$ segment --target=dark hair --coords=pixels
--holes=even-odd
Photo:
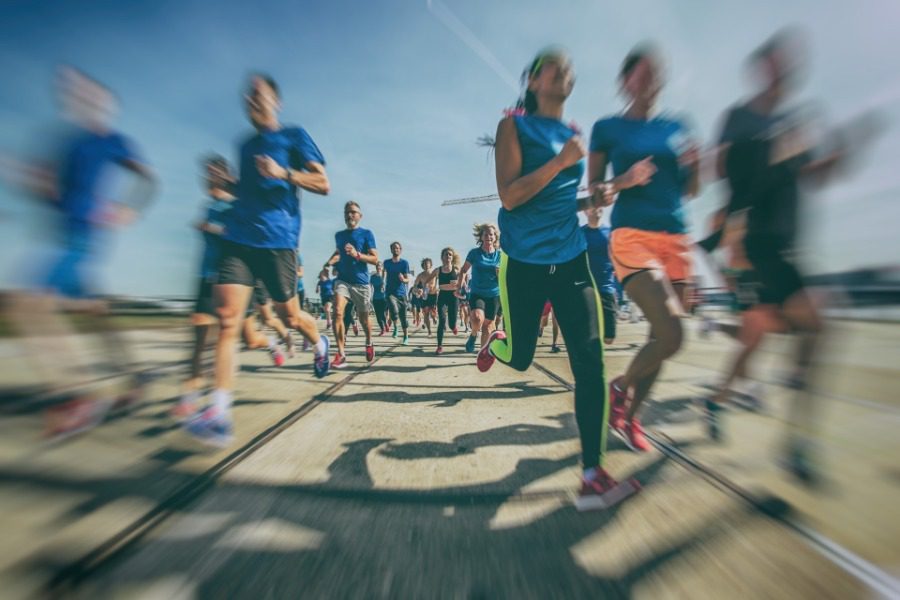
[[[274,78],[267,74],[260,72],[255,72],[250,75],[251,82],[255,78],[261,79],[263,81],[272,89],[279,101],[281,98],[280,90],[278,85]]]
[[[566,56],[565,50],[560,47],[549,47],[538,54],[525,69],[521,76],[521,83],[523,87],[523,93],[516,105],[515,110],[524,111],[525,114],[532,114],[538,109],[537,98],[535,94],[527,87],[530,79],[537,76],[547,61],[561,58]]]
[[[644,43],[633,48],[624,59],[620,69],[618,77],[621,83],[626,79],[639,64],[645,59],[652,58],[656,55],[656,51],[652,44]]]
[[[402,244],[398,241],[393,241],[389,246],[389,248],[393,248],[394,245],[396,245],[402,249]]]
[[[801,32],[795,27],[788,26],[777,31],[749,55],[747,60],[750,64],[754,64],[769,57],[778,52],[798,43],[802,38]]]
[[[201,165],[204,167],[212,166],[221,168],[227,171],[230,171],[230,165],[225,157],[217,153],[210,153],[201,156],[200,161]]]
[[[429,258],[423,258],[420,264],[423,269],[427,268],[425,267],[426,263],[434,265],[431,259]]]

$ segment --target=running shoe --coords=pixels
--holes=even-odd
[[[620,430],[616,430],[625,443],[631,450],[639,452],[646,452],[650,450],[650,445],[645,437],[640,423],[638,419],[634,418],[625,422],[624,427]]]
[[[589,479],[582,478],[581,488],[575,502],[576,509],[580,512],[594,510],[600,510],[609,508],[640,491],[641,487],[638,481],[632,478],[620,483],[613,478],[603,468],[598,468],[595,475]]]
[[[330,365],[328,356],[329,356],[330,345],[328,337],[322,334],[321,339],[324,343],[324,350],[321,355],[316,356],[314,359],[314,373],[317,378],[322,378],[326,376],[329,370]]]
[[[408,346],[409,344],[409,339],[407,335],[404,335],[402,339],[402,345],[404,346]]]
[[[377,337],[381,337],[385,335],[386,333],[386,328],[382,327],[379,332]]]
[[[459,332],[458,327],[453,327],[452,331],[455,337]]]
[[[59,441],[87,431],[102,423],[111,406],[111,402],[101,400],[91,396],[79,396],[47,409],[45,413],[45,420],[46,424],[44,435],[50,440]]]
[[[375,352],[374,345],[367,345],[365,349],[367,362],[371,363],[374,360],[375,356]]]
[[[359,334],[359,329],[358,324],[354,322],[352,328],[353,328],[354,336],[358,336]]]
[[[347,365],[345,356],[339,353],[336,353],[332,361],[331,366],[336,369],[344,369]]]
[[[494,330],[489,337],[487,342],[481,350],[479,351],[476,362],[477,368],[482,372],[486,372],[491,368],[495,361],[495,357],[490,350],[491,343],[495,340],[502,340],[506,339],[506,334],[502,331],[498,331]]]
[[[438,346],[435,352],[438,355],[443,353],[443,349],[442,346]]]
[[[199,404],[201,397],[201,391],[194,390],[183,394],[175,406],[169,412],[170,416],[175,420],[180,423],[184,422],[194,416],[197,412],[199,408]]]
[[[185,428],[188,433],[200,442],[212,446],[222,448],[230,444],[233,440],[233,426],[231,417],[216,406],[210,406],[198,414],[186,423]]]
[[[285,355],[276,347],[278,346],[274,346],[269,349],[269,354],[273,361],[273,363],[276,367],[280,367],[284,364],[285,360]]]
[[[469,336],[466,342],[465,347],[466,352],[470,353],[475,352],[476,336]]]
[[[609,385],[609,400],[610,404],[609,425],[615,430],[624,430],[626,406],[628,400],[627,391],[620,388],[621,383],[623,378],[621,376],[612,380]]]
[[[722,440],[721,421],[720,414],[722,407],[711,399],[707,399],[705,402],[704,418],[706,423],[707,432],[711,440],[718,442]]]
[[[393,326],[392,338],[396,338],[398,334],[398,330],[396,325]]]
[[[553,353],[557,353],[561,352],[561,348],[557,345],[555,345],[555,344],[551,346],[551,352]]]

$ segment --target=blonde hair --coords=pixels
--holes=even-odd
[[[454,248],[450,247],[445,247],[441,252],[441,260],[443,260],[443,255],[448,251],[452,253],[453,257],[451,263],[452,268],[459,269],[461,265],[461,259],[460,254],[456,252]]]
[[[499,244],[500,232],[496,225],[492,223],[476,223],[473,227],[473,233],[477,245],[480,246],[482,242],[481,238],[484,231],[490,229],[494,231],[498,246]]]

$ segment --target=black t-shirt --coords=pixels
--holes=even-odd
[[[748,209],[746,239],[763,239],[782,248],[793,246],[797,233],[799,192],[797,182],[800,167],[808,161],[808,151],[787,152],[788,158],[774,162],[792,142],[795,147],[804,126],[799,112],[764,115],[754,111],[744,104],[730,109],[725,118],[719,143],[730,143],[725,165],[726,176],[732,191],[728,213]]]

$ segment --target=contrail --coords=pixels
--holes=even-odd
[[[510,73],[486,46],[477,38],[475,34],[452,13],[440,0],[426,0],[428,10],[433,14],[457,36],[513,90],[517,93],[521,90],[517,78]]]

